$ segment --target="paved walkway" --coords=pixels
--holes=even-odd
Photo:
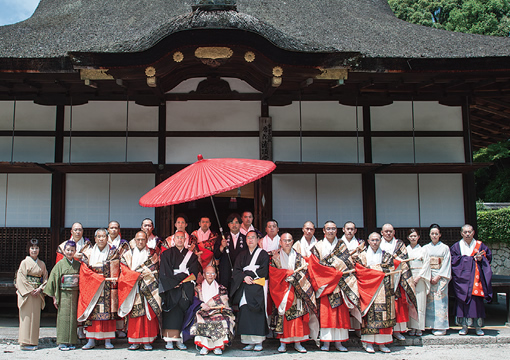
[[[462,336],[458,335],[459,327],[453,327],[448,331],[446,336],[434,336],[427,330],[422,337],[414,337],[406,335],[406,340],[402,341],[394,340],[393,346],[418,346],[431,345],[494,344],[510,344],[510,327],[505,325],[507,317],[505,305],[506,300],[504,295],[499,295],[499,303],[495,304],[486,304],[486,313],[487,317],[484,330],[486,336],[479,337],[474,334],[474,329],[470,329],[468,336]],[[16,344],[18,336],[18,321],[16,308],[5,309],[0,316],[0,344]],[[39,345],[41,348],[54,347],[56,343],[56,317],[54,313],[43,312],[41,320],[40,341]],[[359,339],[351,333],[351,338],[345,345],[349,348],[359,348],[361,345]],[[270,339],[264,343],[267,349],[275,350],[278,346],[278,341],[274,339]],[[124,339],[117,339],[113,342],[121,347],[125,347],[128,342]],[[233,348],[241,348],[242,346],[237,336],[234,341]],[[164,348],[163,340],[158,340],[155,345],[155,348]],[[306,345],[310,350],[313,345],[310,343]],[[190,341],[187,347],[193,347],[192,342]]]

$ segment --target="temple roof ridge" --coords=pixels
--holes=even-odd
[[[510,38],[504,38],[451,32],[408,23],[395,17],[386,0],[295,0],[291,1],[237,0],[237,10],[215,11],[191,10],[195,0],[144,0],[134,1],[112,0],[42,0],[31,18],[15,24],[0,27],[0,58],[43,58],[66,57],[71,52],[91,52],[120,53],[141,52],[149,49],[159,42],[177,32],[204,29],[219,29],[248,31],[259,35],[281,49],[309,53],[331,53],[354,52],[369,58],[458,58],[481,57],[510,57]]]

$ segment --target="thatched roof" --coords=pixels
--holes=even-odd
[[[138,52],[146,50],[173,33],[196,29],[238,29],[258,34],[284,50],[304,52],[356,52],[368,58],[457,58],[510,56],[510,39],[449,32],[407,23],[396,18],[385,0],[297,0],[279,1],[257,0],[237,0],[237,11],[192,11],[192,0],[90,0],[86,1],[64,0],[42,0],[32,17],[20,23],[0,27],[0,58],[50,58],[66,56],[70,52],[96,52],[115,53]]]

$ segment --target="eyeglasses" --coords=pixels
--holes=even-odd
[[[217,275],[214,273],[205,273],[205,275],[210,275],[208,276]]]
[[[283,242],[288,243],[292,243],[293,241],[293,239],[282,239]]]
[[[72,231],[77,232],[81,232],[84,230],[81,228],[75,228],[77,229],[72,229]]]

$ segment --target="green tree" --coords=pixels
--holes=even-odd
[[[494,164],[491,166],[477,170],[475,174],[476,187],[477,197],[486,202],[510,202],[510,141],[505,141],[494,144],[492,144],[485,148],[480,149],[474,153],[473,160],[476,162],[490,162]]]
[[[389,0],[388,3],[397,17],[408,22],[431,27],[452,31],[479,34],[501,36],[510,36],[510,1],[506,0]]]

